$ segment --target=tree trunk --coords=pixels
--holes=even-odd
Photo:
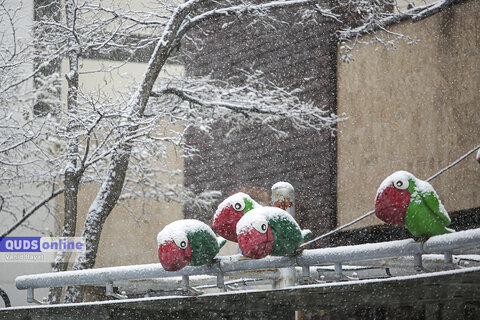
[[[82,270],[94,267],[103,225],[119,199],[124,183],[132,147],[132,142],[128,140],[130,134],[135,132],[138,128],[133,119],[138,119],[142,118],[154,84],[158,76],[178,39],[177,34],[180,27],[186,17],[202,0],[192,0],[179,6],[171,18],[162,36],[158,42],[150,60],[143,78],[137,90],[128,103],[130,114],[119,127],[120,131],[118,135],[119,146],[112,153],[107,175],[94,201],[88,211],[82,234],[86,247],[86,252],[77,255],[72,270]],[[69,286],[65,295],[65,303],[83,302],[84,287]]]
[[[126,147],[117,149],[112,156],[108,177],[102,185],[98,193],[96,198],[90,207],[88,212],[82,234],[86,247],[85,253],[78,253],[72,270],[80,270],[93,268],[95,263],[100,238],[104,223],[117,202],[122,190],[128,166],[131,149],[131,144],[127,143]],[[75,286],[67,287],[65,298],[65,303],[78,302],[83,301],[83,287]]]
[[[68,122],[67,131],[70,137],[68,142],[67,161],[64,178],[65,191],[64,194],[64,224],[62,233],[62,237],[74,237],[76,230],[79,185],[81,177],[77,169],[78,149],[77,122],[76,118],[79,81],[78,65],[79,55],[77,50],[78,46],[74,36],[72,35],[69,42],[70,51],[69,52],[69,72],[67,76],[68,91],[67,92],[67,102]],[[71,255],[70,251],[59,250],[57,253],[55,261],[52,267],[52,272],[66,271]],[[70,0],[65,3],[67,26],[75,33],[75,3]],[[62,291],[62,287],[50,288],[48,299],[50,304],[60,303]]]

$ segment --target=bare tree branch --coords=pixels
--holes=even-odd
[[[62,188],[57,190],[40,202],[35,206],[23,215],[23,217],[5,231],[0,237],[5,237],[7,236],[21,225],[32,215],[38,210],[44,206],[47,203],[59,195],[63,193],[65,189],[63,188]]]

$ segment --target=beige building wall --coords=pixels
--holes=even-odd
[[[439,1],[437,0],[398,0],[394,2],[396,3],[395,10],[397,12],[404,12],[413,8],[416,8],[425,6]]]
[[[178,203],[169,203],[152,201],[130,200],[122,206],[116,206],[105,222],[101,236],[95,267],[103,267],[150,263],[158,263],[158,257],[156,239],[157,234],[166,224],[183,218],[183,212],[182,205]],[[110,69],[114,66],[120,66],[109,72],[81,74],[80,79],[80,85],[82,92],[92,92],[95,96],[99,94],[113,99],[117,98],[128,99],[126,88],[131,84],[139,83],[147,65],[142,63],[128,63],[99,60],[82,60],[81,67],[82,71]],[[183,162],[182,151],[168,144],[167,149],[167,159],[158,163],[163,169],[178,170],[182,173],[173,179],[168,175],[159,175],[158,179],[170,184],[177,183],[183,186]],[[94,200],[99,187],[99,184],[90,184],[80,187],[77,226],[76,236],[81,236],[87,211]],[[183,75],[184,69],[182,65],[171,64],[167,66],[166,70],[160,77],[167,76],[166,72],[172,75]],[[63,213],[63,196],[57,200],[59,213]],[[68,61],[62,61],[62,74],[68,73]],[[62,89],[63,101],[66,101],[66,82]],[[171,127],[170,129],[182,130],[182,128]]]
[[[338,226],[348,222],[373,209],[377,189],[385,177],[398,170],[408,170],[420,179],[426,179],[480,143],[480,1],[473,0],[462,3],[415,23],[406,21],[391,27],[392,31],[409,35],[419,40],[414,46],[400,41],[395,50],[389,49],[378,43],[357,47],[353,53],[354,61],[347,63],[338,58],[338,112],[347,114],[348,120],[339,124],[338,133]],[[431,182],[448,212],[480,206],[480,166],[472,154],[470,157]],[[375,215],[354,226],[357,227],[382,223]],[[372,40],[367,35],[362,40]]]

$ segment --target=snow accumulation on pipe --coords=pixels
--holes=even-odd
[[[412,239],[378,243],[328,248],[305,250],[295,256],[283,257],[277,257],[269,256],[263,259],[248,259],[239,255],[218,257],[210,264],[196,267],[188,266],[178,271],[172,272],[165,271],[159,263],[152,264],[114,267],[62,272],[20,276],[16,278],[16,285],[18,289],[38,288],[74,285],[99,284],[124,280],[135,280],[183,276],[215,274],[242,271],[281,268],[296,266],[312,266],[361,261],[427,254],[451,252],[459,249],[472,248],[480,246],[480,228],[432,237],[424,243],[416,242]]]
[[[377,243],[365,244],[353,246],[345,246],[320,249],[304,250],[302,254],[296,258],[299,264],[300,265],[306,265],[327,264],[369,260],[380,259],[412,255],[422,253],[422,243],[416,242],[412,239],[407,239],[405,240]]]
[[[453,250],[464,248],[480,247],[480,228],[477,229],[474,229],[456,232],[448,234],[441,235],[431,238],[424,243],[423,249],[425,253],[451,252]]]

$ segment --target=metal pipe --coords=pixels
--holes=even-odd
[[[480,228],[475,229],[467,230],[448,234],[432,237],[424,243],[423,249],[425,253],[431,253],[450,252],[457,249],[478,247],[480,244]]]
[[[389,242],[369,244],[365,244],[353,246],[345,246],[330,248],[304,250],[297,258],[297,262],[300,266],[305,265],[315,265],[330,264],[348,262],[389,258],[403,256],[413,255],[422,253],[422,244],[416,242],[412,239],[407,239],[405,240],[393,241]]]
[[[173,277],[187,275],[193,275],[216,274],[224,272],[233,272],[253,270],[271,269],[275,268],[295,266],[295,258],[291,257],[268,257],[264,259],[257,260],[247,259],[238,260],[232,259],[233,256],[218,257],[219,262],[207,265],[195,267],[188,266],[178,271],[168,272],[163,269],[160,264],[154,264],[138,265],[69,271],[62,272],[20,276],[16,278],[16,285],[18,289],[37,288],[62,286],[71,285],[83,285],[101,283],[105,283],[124,280],[134,280],[158,278]]]
[[[216,258],[217,262],[203,266],[193,267],[188,266],[176,272],[166,272],[159,263],[152,264],[103,268],[20,276],[16,278],[16,285],[18,289],[27,289],[75,285],[95,284],[126,280],[161,278],[188,275],[203,275],[208,274],[215,275],[222,273],[255,270],[260,270],[300,266],[331,265],[330,264],[419,255],[429,253],[437,253],[452,252],[457,249],[478,247],[480,243],[480,228],[434,237],[428,240],[424,244],[415,242],[411,239],[381,243],[318,249],[305,250],[296,257],[268,257],[257,260],[247,259],[239,255]]]

